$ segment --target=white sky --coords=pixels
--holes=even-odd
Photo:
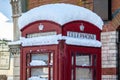
[[[11,19],[12,12],[11,7],[10,0],[0,0],[0,12],[1,12],[7,17],[10,19]]]
[[[11,7],[10,0],[0,0],[0,39],[1,39],[13,40],[13,26],[12,22],[8,22],[8,21],[12,21],[12,17],[10,16],[12,16],[12,12]]]

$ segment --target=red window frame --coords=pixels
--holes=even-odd
[[[71,80],[74,79],[72,80],[76,80],[76,68],[80,68],[93,70],[92,71],[92,80],[96,80],[97,79],[96,76],[96,69],[97,71],[96,67],[97,63],[95,62],[97,62],[97,58],[96,54],[92,54],[88,53],[90,54],[77,52],[72,52],[71,57],[71,61],[72,69],[70,69],[74,71],[72,72],[71,70]],[[90,66],[85,66],[77,65],[76,62],[76,54],[83,55],[87,55],[91,56],[92,60],[91,64],[92,63]],[[72,59],[73,60],[73,64],[72,61]],[[73,55],[73,59],[72,58]],[[72,79],[72,77],[73,77],[73,78]]]
[[[27,53],[26,56],[26,60],[27,58],[26,63],[26,74],[27,72],[26,76],[26,80],[29,80],[27,79],[31,77],[31,69],[40,68],[48,68],[48,80],[54,80],[53,79],[53,61],[51,65],[50,62],[51,60],[55,61],[53,60],[55,59],[51,59],[51,55],[53,56],[52,58],[54,58],[54,55],[53,52],[34,52],[30,53]],[[32,54],[48,54],[48,64],[46,65],[32,66],[31,67],[30,63],[32,59]],[[52,72],[51,70],[52,68]],[[51,78],[52,76],[52,79]]]

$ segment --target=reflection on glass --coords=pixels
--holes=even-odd
[[[76,65],[85,66],[91,66],[92,64],[92,56],[90,55],[83,55],[77,54],[76,57]]]
[[[73,79],[70,80],[74,80],[74,74],[73,76],[74,72],[73,73],[74,70],[72,68],[71,74],[72,74],[71,78]]]
[[[96,80],[96,69],[93,67],[91,66],[96,66],[96,55],[84,54],[78,53],[74,54],[76,53],[73,53],[71,58],[72,58],[71,62],[72,60],[72,73],[71,80]]]
[[[76,80],[92,80],[92,70],[88,68],[76,68]]]
[[[53,54],[50,54],[50,65],[54,64],[53,63]]]
[[[31,66],[35,66],[44,65],[48,65],[49,61],[48,60],[48,54],[32,54],[32,59],[30,63]]]
[[[52,66],[53,62],[53,53],[37,53],[33,54],[28,54],[27,57],[28,60],[27,61],[28,68],[26,69],[27,75],[27,80],[53,80],[53,70]]]
[[[36,77],[41,78],[47,80],[48,80],[48,68],[35,68],[31,69],[31,77]]]
[[[27,78],[31,77],[30,76],[30,69],[28,67],[27,72]]]
[[[51,72],[50,75],[51,80],[53,80],[53,68],[50,68],[51,71],[49,72]]]

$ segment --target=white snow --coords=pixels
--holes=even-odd
[[[58,40],[65,40],[65,43],[69,45],[85,46],[94,47],[101,47],[101,45],[102,45],[100,41],[96,40],[87,39],[83,39],[79,38],[78,40],[78,38],[74,38],[65,36],[61,36],[61,34],[57,35],[45,36],[40,37],[30,38],[23,38],[19,41],[13,42],[8,44],[10,45],[15,44],[19,44],[17,45],[21,44],[23,46],[30,46],[43,45],[47,45],[58,44],[59,43]]]
[[[29,80],[48,80],[44,78],[35,77],[37,76],[33,76],[28,79]]]
[[[27,46],[40,45],[45,45],[58,44],[58,40],[57,42],[59,36],[55,35],[51,36],[45,36],[32,38],[28,38],[22,39],[22,46]]]
[[[76,45],[81,46],[79,45],[83,46],[87,46],[96,47],[101,47],[101,45],[102,45],[100,41],[96,40],[92,40],[88,39],[90,40],[86,39],[78,39],[74,38],[66,37],[66,44],[72,45]]]
[[[42,65],[46,65],[46,63],[44,61],[40,60],[33,60],[30,62],[30,66],[37,66]]]
[[[21,44],[21,40],[17,40],[19,41],[13,41],[8,43],[8,45],[20,45]]]
[[[35,8],[30,10],[27,12],[23,14],[22,15],[19,19],[19,28],[21,29],[27,25],[33,22],[40,20],[47,20],[55,22],[61,25],[64,25],[66,23],[77,20],[81,20],[89,22],[92,24],[96,25],[99,29],[102,29],[103,23],[102,19],[96,14],[89,10],[85,8],[78,6],[70,4],[59,3],[57,4],[49,4],[41,6]]]

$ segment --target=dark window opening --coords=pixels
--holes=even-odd
[[[21,6],[22,12],[26,12],[28,10],[27,7],[27,1],[29,0],[21,0]]]
[[[111,20],[112,18],[111,4],[111,0],[94,0],[94,12],[98,14],[103,20]]]

